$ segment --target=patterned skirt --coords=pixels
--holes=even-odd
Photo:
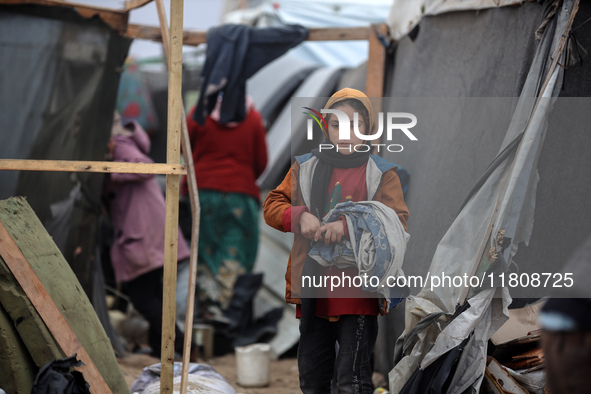
[[[259,205],[257,200],[250,196],[239,193],[227,193],[209,190],[199,190],[199,198],[201,209],[198,258],[198,274],[200,314],[209,312],[216,314],[227,307],[232,295],[232,290],[237,277],[241,274],[251,272],[255,262],[259,240]]]

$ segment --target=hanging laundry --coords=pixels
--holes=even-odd
[[[206,116],[211,113],[217,102],[218,95],[221,93],[225,96],[221,106],[220,123],[241,122],[246,116],[244,105],[247,79],[253,75],[264,66],[280,56],[307,38],[309,29],[299,25],[291,25],[269,28],[256,28],[244,25],[229,24],[210,29],[207,36],[207,46],[206,59],[202,74],[203,81],[194,117],[197,122],[204,124]]]
[[[126,64],[125,68],[121,76],[117,98],[116,108],[122,119],[123,124],[136,120],[149,134],[158,128],[158,120],[153,106],[151,94],[143,78],[139,68],[139,64],[132,60]]]

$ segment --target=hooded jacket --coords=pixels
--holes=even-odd
[[[153,174],[112,173],[107,179],[105,189],[105,195],[109,207],[114,233],[114,241],[111,251],[111,258],[117,282],[130,281],[143,274],[163,266],[164,254],[165,200],[162,192]],[[138,123],[132,121],[133,133],[129,135],[117,135],[113,137],[115,144],[113,152],[113,161],[120,162],[153,163],[152,159],[147,155],[150,149],[150,138]],[[184,238],[179,235],[178,244],[178,261],[188,258],[190,253]]]
[[[263,206],[264,215],[266,223],[277,230],[285,232],[292,231],[293,226],[299,225],[295,221],[290,225],[284,219],[284,213],[293,206],[310,206],[312,180],[318,159],[310,153],[305,155],[296,157],[296,160],[280,185],[268,194]],[[369,200],[379,201],[395,211],[405,229],[409,214],[408,209],[404,201],[402,188],[397,173],[397,166],[375,155],[369,155],[366,171],[366,183]],[[309,249],[309,240],[302,235],[295,231],[293,244],[287,267],[286,277],[286,299],[288,303],[300,304],[300,290],[302,269]]]

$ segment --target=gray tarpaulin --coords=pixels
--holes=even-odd
[[[121,67],[127,54],[130,40],[119,35],[98,19],[86,20],[72,10],[55,7],[1,5],[0,10],[0,76],[1,80],[0,101],[2,112],[0,119],[0,157],[17,159],[88,160],[105,161]],[[16,195],[25,196],[39,218],[53,230],[52,235],[59,241],[61,250],[77,275],[89,298],[92,293],[93,272],[91,263],[95,255],[97,218],[101,211],[100,204],[103,174],[30,171],[0,171],[0,198]],[[68,224],[55,225],[65,219]],[[69,209],[56,209],[65,204]],[[72,193],[78,189],[76,196],[72,200]]]
[[[385,97],[512,97],[520,95],[538,43],[534,36],[543,19],[544,4],[525,3],[520,6],[486,10],[455,12],[422,19],[416,38],[405,37],[397,45],[396,51],[388,60]],[[571,117],[552,118],[538,164],[539,180],[536,197],[535,220],[529,244],[520,247],[514,258],[520,269],[535,272],[561,264],[567,251],[579,245],[591,231],[591,209],[587,203],[587,196],[591,194],[591,184],[582,180],[591,178],[591,167],[585,164],[591,156],[588,149],[591,143],[591,136],[581,124],[585,125],[590,99],[580,99],[591,92],[591,63],[585,62],[566,69],[559,101],[553,105],[562,112],[570,111]],[[411,235],[403,267],[407,275],[426,275],[439,242],[454,220],[462,202],[500,150],[507,128],[498,132],[485,132],[481,130],[460,133],[450,129],[434,128],[431,135],[420,140],[416,151],[409,147],[400,153],[385,155],[390,160],[399,163],[411,172],[411,181],[406,200],[410,210],[409,231]],[[396,340],[405,328],[404,308],[400,307],[381,320],[376,355],[376,370],[387,373],[395,364],[392,356]],[[591,49],[591,23],[584,24],[591,16],[591,6],[583,2],[576,17],[574,35],[584,48]]]
[[[61,23],[50,19],[36,18],[35,28],[23,28],[32,19],[28,16],[3,12],[0,15],[0,79],[0,106],[2,110],[0,140],[0,150],[2,158],[26,158],[30,144],[36,137],[42,124],[44,110],[47,106],[56,74],[58,59],[50,55],[56,51],[60,37]],[[14,193],[19,173],[12,171],[1,171],[0,176],[0,199],[8,198]],[[22,88],[26,82],[28,89]],[[30,94],[31,90],[37,94]]]
[[[504,137],[498,150],[499,154],[523,134],[514,152],[508,155],[491,171],[451,225],[437,246],[429,271],[432,275],[443,271],[450,276],[476,273],[479,269],[484,271],[497,255],[502,263],[514,261],[519,242],[529,242],[532,232],[538,179],[537,166],[541,154],[553,97],[559,95],[563,70],[560,66],[550,75],[548,68],[550,57],[554,55],[559,41],[565,32],[567,22],[572,10],[572,1],[565,1],[558,14],[547,26],[540,43],[533,43],[531,35],[528,42],[505,43],[521,62],[522,69],[526,51],[515,53],[515,46],[536,51],[527,73],[527,79],[520,92],[521,98],[515,110],[515,114],[507,130],[495,138]],[[472,335],[460,358],[450,386],[450,393],[477,392],[482,379],[486,358],[486,345],[489,338],[504,321],[511,298],[507,287],[484,290],[468,298],[469,308],[448,324],[444,317],[436,324],[429,325],[415,338],[407,338],[406,351],[402,359],[390,373],[390,391],[399,392],[411,373],[420,365],[423,370],[442,355]],[[449,317],[467,295],[467,288],[460,286],[430,289],[427,285],[418,296],[410,298],[407,304],[407,333],[411,332],[413,324],[432,313],[442,313]],[[468,94],[480,90],[482,94],[494,95],[498,88],[489,85],[497,81],[473,79],[474,74],[489,71],[496,76],[506,75],[499,82],[505,89],[520,88],[514,79],[520,73],[506,73],[509,69],[504,67],[503,56],[491,51],[490,46],[481,42],[483,52],[488,53],[495,70],[469,67],[460,86]],[[507,31],[515,31],[516,27],[530,29],[537,26],[524,24],[518,10],[514,19],[507,19],[514,28]],[[528,6],[519,8],[525,14],[540,11]],[[407,252],[405,271],[413,261]],[[409,168],[414,175],[412,168],[397,157],[397,161]],[[408,202],[413,217],[412,194]],[[409,221],[409,233],[413,234],[413,224]],[[399,49],[397,59],[406,48]],[[488,164],[493,160],[483,160],[481,164]],[[547,97],[537,100],[530,99],[538,96]],[[395,75],[393,91],[397,90]],[[444,163],[439,162],[437,166],[445,168]],[[424,32],[420,30],[417,42]],[[446,174],[447,178],[459,174]],[[505,10],[494,10],[496,14]],[[436,78],[433,74],[426,78]]]
[[[407,36],[398,42],[395,53],[387,59],[385,96],[398,97],[472,97],[503,97],[512,98],[520,94],[537,45],[534,35],[542,20],[543,6],[527,3],[519,7],[508,7],[487,10],[454,12],[422,18],[417,36],[411,38]],[[411,180],[406,199],[410,211],[409,228],[410,238],[403,268],[407,275],[426,275],[437,245],[453,221],[464,199],[499,151],[506,129],[496,132],[467,130],[459,135],[452,129],[445,131],[435,126],[429,135],[419,140],[415,150],[409,145],[403,152],[385,155],[387,159],[401,164],[411,173]],[[376,369],[386,373],[395,365],[392,355],[395,341],[405,328],[404,308],[401,306],[391,312],[385,319],[381,319],[376,358]]]
[[[13,159],[76,160],[103,161],[107,151],[120,73],[131,41],[117,33],[97,18],[85,19],[70,9],[32,5],[3,5],[0,10],[0,157]],[[98,216],[99,218],[103,174],[32,171],[0,171],[0,199],[18,195],[24,196],[54,238],[101,318],[104,326],[109,331],[102,276],[97,250]]]
[[[398,40],[410,32],[421,20],[425,16],[432,15],[436,15],[448,12],[467,10],[475,10],[521,4],[525,0],[425,0],[421,1],[407,0],[394,0],[388,20],[390,34],[393,39]]]

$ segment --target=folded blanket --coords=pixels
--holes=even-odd
[[[341,202],[322,219],[324,223],[334,222],[345,216],[350,239],[343,239],[342,243],[325,245],[322,241],[315,244],[309,252],[309,256],[323,266],[328,267],[333,265],[339,268],[357,267],[359,271],[359,276],[377,277],[379,281],[378,285],[374,287],[364,285],[363,290],[381,293],[388,301],[388,307],[393,307],[409,294],[410,290],[407,286],[403,288],[392,286],[394,279],[387,279],[403,276],[402,265],[407,243],[410,236],[404,229],[395,211],[380,202],[375,201]]]

